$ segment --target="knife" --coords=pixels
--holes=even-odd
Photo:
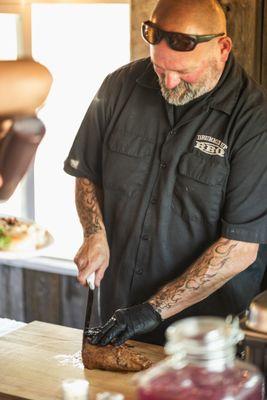
[[[95,292],[95,294],[97,302],[97,314],[100,326],[101,324],[102,326],[101,313],[101,308],[100,303],[101,295],[100,286],[98,287],[95,286],[95,272],[92,273],[92,274],[87,277],[87,279],[86,279],[90,289]]]

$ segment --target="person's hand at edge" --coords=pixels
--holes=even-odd
[[[104,346],[110,343],[120,346],[126,341],[136,335],[143,334],[152,331],[158,327],[162,321],[160,314],[156,311],[150,303],[147,302],[142,304],[137,305],[127,308],[117,310],[114,314],[104,326],[89,330],[91,333],[88,338],[91,344],[98,344]]]
[[[74,261],[77,266],[79,271],[77,279],[83,286],[87,286],[87,282],[86,280],[94,271],[96,274],[95,281],[95,285],[99,286],[102,279],[103,279],[105,271],[109,264],[109,247],[107,242],[106,235],[101,233],[98,233],[84,239],[83,245],[82,245],[74,259]]]

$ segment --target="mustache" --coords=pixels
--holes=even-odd
[[[165,84],[164,78],[160,77],[159,82],[161,87],[161,91],[163,96],[170,104],[179,105],[183,105],[194,99],[194,98],[198,96],[199,88],[185,81],[181,80],[181,82],[175,87],[171,89],[167,88]]]
[[[215,58],[211,58],[208,65],[205,70],[197,80],[197,81],[193,83],[189,83],[181,79],[178,85],[171,89],[167,89],[165,82],[165,76],[159,76],[159,82],[161,89],[162,95],[167,102],[174,105],[178,106],[186,104],[195,99],[207,93],[216,87],[217,83],[218,83],[223,71],[220,66],[218,62]]]
[[[164,89],[164,90],[174,94],[176,93],[177,94],[181,93],[182,89],[190,91],[194,90],[194,86],[191,84],[183,80],[181,80],[179,84],[175,87],[171,89],[167,88],[165,84],[164,78],[160,77],[159,80],[161,88]]]

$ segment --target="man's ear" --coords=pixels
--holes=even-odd
[[[226,36],[226,37],[221,38],[218,43],[220,47],[221,56],[221,60],[222,62],[226,62],[228,58],[230,51],[231,53],[232,47],[232,41],[230,37]]]

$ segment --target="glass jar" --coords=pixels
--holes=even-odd
[[[66,400],[88,400],[89,392],[89,383],[87,380],[81,379],[67,379],[62,382],[62,389],[63,399]]]
[[[137,374],[136,380],[138,387],[138,400],[264,400],[264,390],[263,377],[256,367],[236,359],[236,344],[243,338],[238,319],[227,318],[226,320],[214,317],[194,317],[182,320],[170,326],[166,331],[167,341],[165,351],[171,356],[145,372]]]

